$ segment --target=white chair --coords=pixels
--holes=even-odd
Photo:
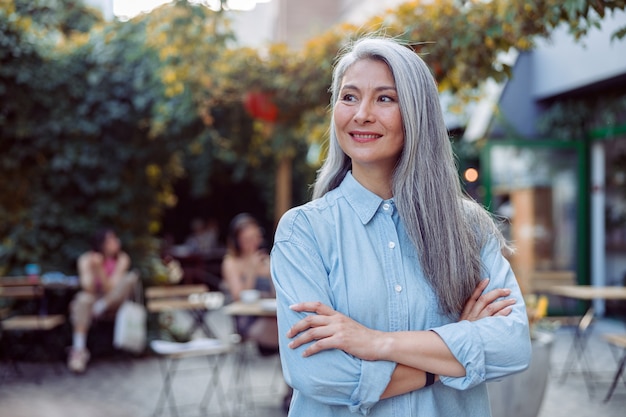
[[[221,370],[225,362],[226,357],[234,350],[234,345],[227,335],[219,338],[206,338],[193,340],[183,343],[160,340],[155,340],[150,343],[151,349],[162,358],[159,362],[163,377],[163,386],[154,413],[155,417],[161,414],[165,408],[169,409],[171,414],[178,416],[178,410],[181,406],[177,405],[173,389],[173,379],[178,372],[193,372],[209,370],[210,377],[203,396],[199,406],[205,416],[208,412],[208,406],[213,395],[215,396],[219,407],[218,415],[229,415],[225,397],[225,391],[222,385]],[[208,367],[196,367],[188,369],[179,369],[180,360],[207,357]],[[212,310],[219,308],[223,303],[223,294],[216,292],[203,295],[208,308]]]

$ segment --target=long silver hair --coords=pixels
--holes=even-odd
[[[482,206],[464,195],[458,175],[451,144],[444,121],[436,84],[426,64],[416,53],[393,39],[368,37],[357,41],[341,55],[335,66],[331,88],[331,108],[336,103],[344,74],[357,61],[367,59],[382,61],[390,68],[395,81],[404,130],[404,148],[396,166],[392,182],[393,197],[408,234],[417,249],[425,276],[438,297],[443,314],[458,316],[481,278],[481,248],[491,234],[498,239],[502,248],[508,248],[493,218]],[[339,185],[351,167],[351,160],[339,146],[333,118],[331,123],[328,154],[320,170],[313,188],[313,199],[318,198]]]

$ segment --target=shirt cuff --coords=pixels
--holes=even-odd
[[[454,377],[440,376],[440,381],[445,385],[455,389],[462,390],[468,389],[486,381],[485,359],[483,350],[477,347],[483,345],[478,331],[472,331],[472,324],[468,321],[460,321],[462,322],[448,324],[431,330],[438,334],[442,339],[455,357],[462,365],[466,371],[465,377]]]
[[[369,361],[361,360],[361,374],[359,383],[351,398],[352,404],[349,408],[352,413],[359,413],[363,415],[367,415],[372,407],[378,403],[380,397],[387,387],[390,381],[396,366],[395,362],[383,361]]]

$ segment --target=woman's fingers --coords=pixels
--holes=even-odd
[[[299,303],[290,306],[291,311],[304,312],[316,313],[307,316],[293,325],[287,334],[287,337],[292,338],[308,329],[325,325],[328,323],[328,317],[336,313],[331,307],[325,305],[320,302],[305,302]]]
[[[474,291],[472,295],[472,299],[476,300],[480,297],[482,293],[487,287],[489,282],[489,278],[484,278],[479,282]]]
[[[291,310],[299,312],[306,312],[315,313],[305,317],[292,326],[286,336],[293,339],[288,346],[293,349],[308,343],[313,342],[303,353],[303,356],[309,356],[327,348],[321,341],[334,335],[333,330],[331,326],[333,322],[333,316],[339,316],[335,310],[328,306],[320,302],[304,302],[289,306]]]
[[[465,317],[469,316],[470,312],[471,312],[482,293],[486,288],[489,282],[489,278],[485,278],[479,282],[474,291],[467,302],[461,315],[461,319],[465,319]]]
[[[313,313],[296,322],[287,333],[287,337],[292,339],[288,346],[293,349],[309,344],[302,353],[305,357],[313,355],[321,351],[331,349],[339,349],[365,360],[373,360],[375,353],[371,349],[371,344],[374,332],[328,306],[318,302],[305,302],[289,306],[293,311]]]
[[[318,314],[323,314],[330,315],[336,312],[335,310],[328,306],[318,301],[311,302],[303,302],[294,304],[288,307],[292,310],[299,312],[312,312]]]
[[[475,310],[478,309],[482,310],[486,308],[500,298],[507,297],[511,294],[511,290],[507,288],[499,288],[490,291],[480,296],[474,308]]]
[[[512,307],[517,301],[514,299],[502,299],[504,300],[495,301],[486,306],[480,313],[480,318],[492,316],[505,316],[511,313]]]
[[[511,290],[507,288],[499,288],[483,293],[488,283],[488,279],[484,279],[478,284],[472,295],[468,300],[460,317],[460,320],[468,320],[472,321],[491,316],[507,316],[512,310],[511,306],[515,304],[516,299],[505,299],[511,294]]]
[[[332,333],[328,327],[329,326],[322,326],[318,327],[313,327],[306,330],[298,333],[293,336],[288,336],[293,338],[288,346],[293,349],[310,342],[323,339],[327,337],[332,336]]]

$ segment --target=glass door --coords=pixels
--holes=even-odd
[[[587,283],[588,259],[587,219],[588,213],[587,166],[583,144],[578,142],[530,141],[502,142],[493,140],[484,148],[481,157],[481,165],[484,174],[485,198],[484,204],[494,213],[501,217],[503,232],[515,247],[515,253],[508,258],[524,294],[549,294],[549,288],[554,285]],[[551,297],[550,305],[561,304]]]

